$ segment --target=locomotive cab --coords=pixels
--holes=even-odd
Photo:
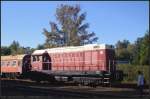
[[[48,51],[42,50],[37,50],[32,54],[31,59],[32,71],[47,71],[51,70],[51,59],[47,52]]]

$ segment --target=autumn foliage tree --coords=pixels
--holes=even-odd
[[[87,44],[90,44],[97,41],[98,38],[96,37],[94,32],[91,32],[87,31],[87,28],[89,28],[89,24],[88,23],[84,23],[84,21],[86,18],[86,13],[81,13],[81,9],[79,5],[74,6],[66,5],[60,5],[56,10],[56,18],[59,24],[54,23],[56,22],[50,22],[51,31],[49,33],[45,28],[43,34],[45,35],[46,39],[45,46],[49,48],[49,47],[64,46],[75,46]],[[59,30],[58,26],[59,25],[60,29]]]

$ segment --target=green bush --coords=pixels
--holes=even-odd
[[[140,67],[140,65],[136,65],[135,67],[135,65],[125,64],[119,64],[116,66],[117,70],[123,70],[123,71],[125,75],[123,82],[130,82],[135,83],[137,81],[138,71],[142,71],[147,83],[149,82],[149,66],[145,65],[141,65]]]

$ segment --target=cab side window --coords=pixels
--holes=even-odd
[[[5,66],[5,61],[1,61],[1,66]]]
[[[42,56],[39,56],[39,61],[42,61]]]
[[[16,61],[12,61],[12,65],[11,63],[12,66],[16,66]]]
[[[10,62],[8,60],[7,65],[8,66],[10,66]]]
[[[36,60],[39,61],[39,57],[38,55]]]
[[[36,61],[42,61],[42,56],[37,56],[36,55],[37,59]]]
[[[32,56],[33,61],[36,61],[36,57],[34,56]]]

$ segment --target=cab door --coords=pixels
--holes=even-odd
[[[51,70],[51,59],[48,53],[44,53],[43,56],[43,64],[42,69],[45,70]]]

